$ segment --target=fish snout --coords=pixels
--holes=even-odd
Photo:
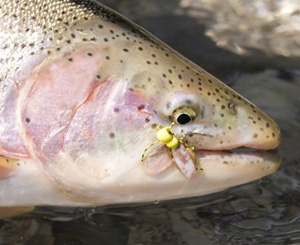
[[[235,113],[231,115],[229,114],[225,115],[223,121],[216,117],[204,125],[199,123],[186,131],[186,138],[189,144],[193,145],[196,150],[210,150],[214,151],[225,150],[231,150],[242,147],[251,148],[259,150],[270,150],[278,148],[281,142],[281,135],[280,130],[276,122],[267,115],[254,106],[250,111],[248,107],[238,107],[237,105]]]
[[[256,108],[252,108],[251,111],[242,109],[238,111],[238,121],[240,122],[238,126],[238,132],[239,136],[238,137],[240,142],[240,146],[245,147],[253,148],[263,150],[270,150],[278,148],[281,142],[281,133],[279,128],[275,121],[263,112]]]

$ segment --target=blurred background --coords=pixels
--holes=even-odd
[[[276,173],[259,181],[211,195],[180,200],[154,203],[101,207],[85,209],[81,208],[73,209],[69,208],[37,207],[34,212],[11,219],[0,220],[0,244],[55,244],[74,245],[99,244],[170,245],[185,244],[189,245],[216,244],[300,244],[300,4],[299,0],[139,0],[103,0],[102,2],[121,13],[154,34],[176,50],[231,86],[274,118],[280,126],[283,136],[282,152],[283,156],[283,164]]]

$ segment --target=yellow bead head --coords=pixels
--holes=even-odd
[[[160,129],[157,133],[156,136],[158,140],[164,143],[167,143],[171,141],[173,137],[169,129],[165,127],[165,128]]]
[[[179,143],[179,140],[175,137],[173,137],[171,141],[167,143],[166,144],[167,147],[170,148],[174,149],[178,147]]]

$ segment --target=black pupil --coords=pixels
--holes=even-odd
[[[177,122],[180,124],[186,124],[190,122],[192,121],[190,120],[192,120],[190,116],[186,114],[182,114],[177,118]]]

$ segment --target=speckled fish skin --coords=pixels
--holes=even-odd
[[[0,153],[3,157],[0,166],[0,206],[45,205],[94,205],[148,201],[203,195],[258,179],[275,171],[280,163],[280,157],[277,153],[266,151],[278,148],[280,141],[280,132],[275,122],[252,104],[208,73],[183,57],[144,30],[118,14],[95,1],[63,0],[0,0],[0,7],[0,92]],[[174,165],[168,163],[162,174],[149,175],[141,162],[141,156],[145,148],[155,140],[156,124],[170,125],[173,119],[174,110],[187,107],[196,112],[196,118],[190,123],[185,125],[175,124],[174,131],[178,134],[186,133],[188,142],[196,148],[197,168],[204,169],[192,180],[186,179]],[[253,153],[232,153],[225,151],[245,146],[260,150]],[[161,154],[160,159],[172,161],[169,156]],[[5,158],[15,159],[13,164],[6,164]],[[155,155],[151,159],[153,168],[156,160]]]

